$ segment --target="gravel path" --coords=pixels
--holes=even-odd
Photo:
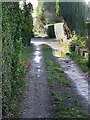
[[[73,88],[74,94],[78,94],[79,97],[80,95],[79,99],[83,106],[85,107],[86,111],[90,110],[90,99],[89,95],[90,87],[89,88],[90,84],[90,78],[87,77],[85,73],[80,70],[78,66],[75,62],[76,61],[71,60],[69,56],[67,56],[64,60],[59,57],[56,56],[57,59],[64,71],[69,79],[71,80]],[[42,37],[40,42],[40,39],[34,40],[36,39],[32,39],[32,43],[41,44],[45,44],[51,47],[53,51],[53,55],[55,56],[55,51],[59,51],[57,50],[61,51],[63,50],[56,40],[54,39],[50,40],[52,39],[48,39],[48,40],[43,38]]]
[[[31,41],[34,45],[34,51],[32,55],[32,61],[31,66],[29,71],[28,80],[27,84],[26,89],[24,92],[24,97],[21,104],[21,109],[20,118],[53,118],[55,117],[54,112],[54,107],[52,103],[51,97],[49,93],[49,88],[48,88],[44,64],[44,58],[42,50],[42,48],[41,44],[45,44],[50,46],[53,50],[60,50],[55,41],[55,40],[50,42],[50,40],[46,40],[42,38],[40,39],[35,39],[35,38]],[[80,100],[87,111],[90,107],[89,94],[89,85],[88,87],[89,78],[86,78],[85,72],[84,74],[79,68],[74,61],[73,61],[68,57],[64,60],[57,58],[58,62],[62,65],[61,66],[64,70],[64,71],[68,77],[72,81],[72,85],[74,89],[76,95],[77,93],[80,97]]]
[[[82,101],[86,104],[88,105],[86,106],[90,105],[89,96],[89,81],[88,83],[89,79],[83,71],[81,71],[77,64],[76,65],[75,61],[71,60],[69,56],[66,56],[66,59],[62,60],[64,59],[58,58],[57,59],[63,69],[67,76],[73,83],[74,87],[79,95],[83,97]]]
[[[53,117],[53,110],[54,112],[52,105],[53,107],[51,100],[51,98],[49,93],[49,89],[47,83],[46,75],[44,69],[45,69],[44,66],[43,60],[44,61],[42,49],[41,45],[34,45],[34,51],[32,57],[32,61],[30,69],[28,79],[29,77],[28,82],[26,88],[25,92],[24,90],[24,95],[22,96],[24,96],[23,100],[21,104],[21,110],[20,117],[23,118],[49,118]]]
[[[71,82],[73,94],[81,103],[83,107],[86,112],[90,117],[90,102],[89,91],[89,87],[90,83],[89,82],[90,78],[86,76],[86,74],[82,71],[80,69],[76,63],[74,62],[76,61],[71,60],[69,56],[66,56],[66,60],[65,58],[64,60],[60,58],[56,58],[56,59],[60,64],[60,65],[63,69],[67,77]]]

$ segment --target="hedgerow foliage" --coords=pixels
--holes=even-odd
[[[30,40],[32,36],[33,32],[32,33],[33,28],[33,24],[32,11],[32,7],[31,3],[28,4],[24,3],[23,10],[19,7],[19,2],[3,2],[2,5],[2,39],[3,37],[2,44],[2,59],[3,57],[2,64],[2,101],[2,111],[3,117],[11,117],[15,116],[16,117],[18,110],[17,104],[19,99],[19,97],[22,91],[22,87],[24,84],[24,80],[22,77],[23,75],[21,74],[25,72],[24,71],[22,68],[23,67],[21,63],[22,44],[25,45],[30,45]]]
[[[73,30],[77,32],[76,33],[83,36],[84,35],[86,35],[86,30],[85,32],[86,28],[86,24],[85,21],[86,23],[87,13],[88,7],[85,2],[85,0],[82,0],[82,2],[60,2],[60,0],[56,0],[59,1],[56,5],[57,5],[56,8],[57,11],[56,12],[58,11],[59,13],[58,14],[62,15],[64,19],[67,23],[70,29],[73,31]]]
[[[31,3],[26,4],[24,1],[23,9],[21,11],[21,32],[22,34],[21,33],[22,37],[23,42],[22,40],[24,46],[29,46],[30,45],[30,41],[33,36],[33,21],[32,14],[33,8]]]
[[[3,1],[2,6],[2,13],[3,11],[2,20],[2,38],[3,36],[2,45],[2,55],[3,59],[2,64],[2,74],[3,72],[2,79],[2,108],[3,116],[5,116],[12,111],[12,103],[15,98],[17,92],[19,87],[20,87],[21,81],[19,77],[20,77],[21,71],[20,64],[19,60],[21,51],[21,46],[22,42],[20,36],[21,32],[20,31],[20,18],[19,3],[15,2],[8,2],[4,3]]]

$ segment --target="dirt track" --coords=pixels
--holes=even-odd
[[[53,118],[55,117],[55,113],[54,108],[52,101],[52,97],[50,95],[47,81],[47,77],[45,71],[44,62],[44,58],[42,50],[42,48],[41,44],[45,44],[49,45],[50,43],[50,41],[48,42],[43,39],[41,39],[41,43],[39,40],[34,39],[34,50],[32,56],[32,60],[31,65],[29,71],[28,80],[27,85],[23,94],[24,97],[21,104],[21,109],[20,118]],[[78,67],[75,63],[75,62],[70,59],[62,60],[61,61],[58,57],[58,61],[61,65],[67,75],[71,80],[73,84],[72,85],[75,89],[73,90],[76,95],[78,94],[80,97],[79,99],[85,107],[86,111],[88,110],[88,82],[87,82],[84,74]],[[56,48],[56,46],[55,41],[52,41],[50,47],[57,49]],[[80,77],[83,84],[80,85],[81,81],[79,84],[78,82],[80,81]],[[70,75],[69,73],[70,70]],[[75,82],[76,80],[76,84]],[[78,85],[80,86],[77,86]]]
[[[45,73],[43,59],[44,61],[43,56],[43,54],[42,49],[40,45],[34,45],[34,51],[32,57],[32,62],[29,73],[28,78],[29,78],[28,81],[26,88],[25,92],[24,90],[24,95],[22,96],[24,96],[23,100],[21,104],[21,112],[20,117],[23,118],[49,118],[53,117],[54,114],[53,111],[51,99],[49,92],[49,87],[48,89],[47,81]]]

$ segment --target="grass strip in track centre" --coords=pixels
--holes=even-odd
[[[90,77],[90,67],[89,69],[87,65],[88,61],[85,57],[82,57],[75,52],[72,52],[69,54],[72,59],[76,61],[76,62],[84,72],[86,72]]]
[[[50,88],[50,92],[52,96],[53,103],[55,104],[56,114],[58,118],[66,118],[70,120],[72,118],[82,118],[87,119],[87,115],[80,104],[78,99],[74,98],[73,93],[71,91],[71,85],[70,80],[68,80],[62,68],[60,68],[60,65],[56,60],[52,54],[52,52],[51,48],[45,45],[43,45],[44,58],[45,66],[46,71],[48,80],[48,85]]]

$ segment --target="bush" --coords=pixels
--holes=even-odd
[[[75,46],[84,47],[85,47],[86,43],[83,39],[84,38],[80,38],[82,37],[76,35],[75,33],[72,38],[72,43],[71,44]]]

